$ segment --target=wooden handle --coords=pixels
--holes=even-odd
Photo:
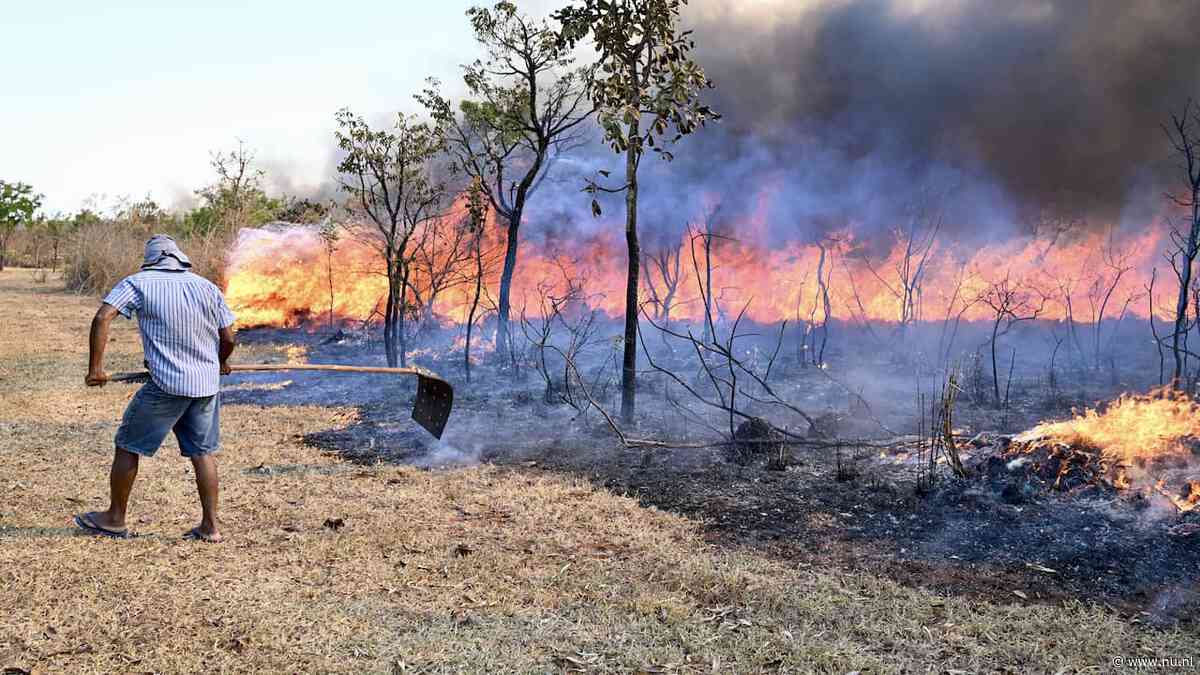
[[[402,368],[339,365],[329,364],[240,364],[230,366],[232,372],[278,371],[319,371],[373,373],[401,375],[412,375],[437,380],[443,380],[440,376],[421,368],[412,367]],[[143,381],[149,377],[149,373],[145,371],[140,372],[118,373],[111,375],[110,380],[114,382],[128,382]]]
[[[431,376],[431,373],[418,368],[401,368],[354,366],[326,364],[245,364],[231,366],[232,372],[267,371],[325,371],[348,372],[377,373],[404,375],[420,375]]]

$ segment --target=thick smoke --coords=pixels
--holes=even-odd
[[[1162,125],[1191,95],[1200,96],[1200,2],[1189,0],[815,0],[691,0],[684,23],[695,30],[696,55],[717,86],[706,96],[724,119],[682,141],[671,164],[647,157],[643,171],[641,228],[649,246],[677,242],[686,224],[700,221],[706,208],[721,204],[716,225],[769,242],[813,240],[830,231],[850,229],[883,246],[889,238],[868,236],[902,224],[922,198],[940,194],[946,229],[961,240],[1003,238],[1030,228],[1044,216],[1090,225],[1143,228],[1162,212],[1173,166]],[[594,220],[580,186],[600,168],[620,174],[621,160],[598,143],[561,159],[530,207],[525,237],[550,243],[593,235],[620,237],[621,198],[604,198],[605,216]],[[763,225],[762,232],[746,233],[747,220]]]
[[[1192,95],[1200,95],[1200,45],[1194,29],[1200,22],[1200,3],[1182,0],[956,0],[870,0],[742,3],[696,0],[687,17],[695,29],[698,57],[717,86],[710,99],[725,116],[719,132],[702,134],[681,153],[680,169],[705,183],[718,174],[720,184],[752,194],[747,178],[759,181],[774,174],[793,195],[787,206],[793,221],[820,227],[823,220],[849,218],[865,223],[895,212],[896,199],[923,183],[959,188],[963,213],[977,227],[1022,220],[1023,214],[1047,210],[1094,224],[1143,223],[1161,204],[1168,147],[1160,125]]]

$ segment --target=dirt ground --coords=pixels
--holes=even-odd
[[[181,539],[198,515],[189,466],[171,443],[141,467],[131,517],[138,537],[120,542],[80,536],[70,525],[71,514],[105,507],[112,434],[132,387],[84,388],[87,324],[96,303],[35,282],[27,269],[0,273],[0,419],[0,667],[11,672],[949,672],[1109,672],[1116,657],[1199,658],[1196,624],[1151,625],[1137,614],[1069,595],[1050,598],[1021,585],[986,595],[906,582],[889,570],[843,565],[822,557],[783,555],[740,539],[716,541],[703,522],[641,504],[580,475],[519,464],[430,471],[400,465],[351,463],[304,440],[353,425],[360,413],[350,407],[229,403],[223,413],[222,492],[227,543],[211,545]],[[109,371],[134,369],[141,359],[136,330],[120,321],[110,344]],[[255,345],[239,359],[287,358],[270,345]]]

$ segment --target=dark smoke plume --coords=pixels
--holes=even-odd
[[[694,0],[687,19],[696,32],[698,57],[717,86],[712,101],[725,117],[720,131],[679,152],[682,159],[700,152],[705,160],[686,159],[678,169],[705,177],[727,161],[747,170],[775,168],[781,178],[795,180],[798,195],[824,198],[823,205],[797,209],[801,216],[814,210],[835,216],[843,206],[852,211],[915,182],[958,176],[976,198],[996,192],[1003,200],[987,200],[996,220],[1019,220],[1019,213],[1047,209],[1102,225],[1141,219],[1161,203],[1162,169],[1169,152],[1160,125],[1192,95],[1200,95],[1200,2],[1189,0],[837,0],[750,3]],[[868,222],[873,218],[869,212],[849,215]]]

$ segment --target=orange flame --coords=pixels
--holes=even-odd
[[[1191,452],[1182,442],[1189,438],[1200,438],[1200,405],[1183,394],[1165,387],[1145,395],[1124,395],[1109,405],[1103,413],[1090,409],[1070,420],[1040,424],[1022,436],[1049,437],[1072,443],[1080,443],[1101,449],[1111,456],[1126,463],[1134,463],[1172,454],[1185,456]]]
[[[828,319],[895,323],[958,317],[966,321],[987,320],[993,312],[982,300],[992,285],[1004,278],[1043,319],[1086,323],[1126,315],[1141,317],[1168,312],[1167,284],[1162,284],[1152,305],[1146,291],[1154,265],[1160,263],[1169,230],[1163,219],[1128,231],[1056,231],[1016,237],[979,247],[948,240],[949,226],[934,230],[896,228],[885,243],[861,238],[853,226],[814,242],[772,243],[769,234],[771,204],[781,185],[764,186],[751,212],[722,220],[722,236],[712,240],[710,261],[705,258],[703,242],[690,229],[661,249],[643,244],[643,255],[668,261],[675,278],[647,259],[642,262],[642,299],[671,295],[671,307],[649,308],[654,313],[692,322],[704,319],[702,280],[712,273],[717,319],[735,316],[745,305],[747,318],[765,324],[787,320],[819,323]],[[239,237],[227,271],[228,293],[244,324],[290,325],[329,313],[343,319],[366,319],[379,310],[387,286],[381,257],[370,241],[369,228],[356,228],[358,235],[342,238],[329,261],[316,229],[299,226],[282,230],[247,230]],[[595,235],[564,238],[539,246],[522,243],[512,290],[513,314],[519,317],[522,307],[536,315],[542,294],[562,295],[572,286],[583,285],[589,305],[614,318],[624,314],[627,254],[621,226],[605,222]],[[427,313],[445,321],[464,322],[472,284],[463,283],[438,293]],[[463,194],[444,217],[426,225],[445,236],[466,221],[467,195]],[[506,233],[489,211],[482,244],[494,261],[506,246]],[[428,269],[415,269],[411,304],[423,304],[434,281]],[[497,298],[500,271],[494,263],[485,278],[488,299]],[[474,261],[458,260],[452,278],[470,279]],[[828,288],[830,317],[826,317],[821,281]],[[702,194],[700,203],[712,206],[719,198]],[[888,250],[887,256],[872,255],[871,251]],[[677,292],[668,293],[673,280]]]
[[[826,319],[817,273],[824,246],[824,273],[832,319],[894,323],[960,317],[965,321],[988,320],[993,310],[982,301],[992,284],[1006,277],[1043,319],[1094,323],[1098,318],[1148,317],[1152,307],[1145,289],[1164,244],[1165,228],[1155,226],[1121,237],[1098,232],[1087,233],[1065,242],[1059,237],[1027,236],[976,248],[938,241],[917,252],[903,233],[894,235],[888,256],[874,259],[853,232],[845,231],[826,238],[823,243],[764,244],[762,214],[755,214],[731,229],[741,238],[713,241],[711,263],[717,318],[734,316],[746,305],[748,319],[768,324],[786,320],[819,323]],[[367,319],[380,310],[387,285],[380,254],[364,236],[343,236],[328,261],[322,241],[313,227],[244,230],[230,258],[227,294],[243,325],[290,325],[331,314],[340,319]],[[537,313],[540,294],[563,294],[572,283],[585,287],[589,305],[614,318],[623,315],[626,253],[619,227],[612,227],[595,236],[538,248],[523,244],[512,293],[514,316]],[[690,321],[703,320],[704,308],[699,280],[707,276],[702,240],[683,232],[677,245],[654,252],[677,261],[679,273],[668,318]],[[440,291],[429,314],[450,322],[464,322],[472,284],[462,283]],[[641,298],[666,295],[668,281],[658,267],[644,260]],[[505,230],[489,221],[483,245],[494,260],[505,246]],[[420,305],[421,289],[430,286],[429,270],[415,269],[411,302]],[[497,298],[500,270],[493,264],[485,279],[486,299]],[[473,272],[473,261],[458,261],[453,277],[464,279]],[[462,219],[461,204],[438,227],[453,226]],[[1169,305],[1161,295],[1152,306],[1161,317]],[[1168,292],[1165,283],[1156,292]],[[329,288],[332,275],[332,309]]]
[[[1189,440],[1200,439],[1200,405],[1185,395],[1169,388],[1163,388],[1146,395],[1123,395],[1101,412],[1089,409],[1069,420],[1041,424],[1018,437],[1018,441],[1043,438],[1060,441],[1069,445],[1081,445],[1098,449],[1118,465],[1113,485],[1124,490],[1134,485],[1131,468],[1154,470],[1164,464],[1187,467],[1191,463],[1192,451],[1188,445]],[[1166,480],[1160,479],[1154,482],[1154,489],[1168,498],[1180,511],[1190,511],[1200,503],[1200,481],[1187,480],[1181,493],[1174,494],[1166,488]]]

